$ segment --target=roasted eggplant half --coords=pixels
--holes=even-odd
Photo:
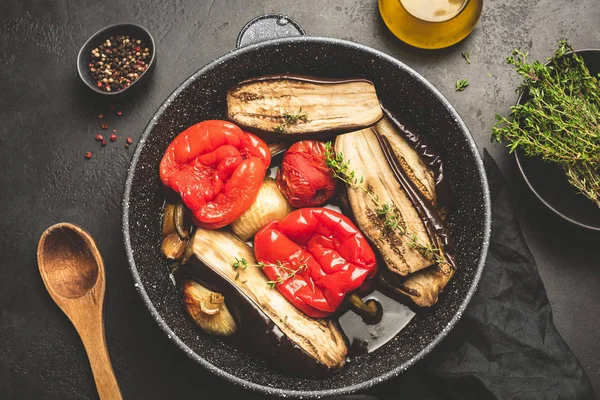
[[[449,263],[439,263],[410,275],[404,279],[391,279],[383,277],[382,280],[387,287],[395,292],[410,298],[415,304],[421,307],[431,307],[437,303],[439,296],[455,273],[455,269],[453,265]]]
[[[409,178],[428,201],[435,205],[437,203],[435,181],[433,172],[431,171],[408,141],[403,138],[397,131],[391,121],[386,116],[371,128],[376,132],[388,138],[394,151],[394,153]]]
[[[275,138],[298,139],[323,137],[333,133],[348,132],[365,128],[377,122],[383,115],[374,85],[370,81],[362,79],[327,79],[290,75],[258,77],[241,82],[227,92],[227,115],[230,120],[246,130],[253,132],[267,140]]]
[[[414,303],[422,307],[429,307],[437,302],[438,296],[453,275],[456,267],[453,248],[447,229],[435,206],[437,197],[434,175],[412,146],[400,136],[388,119],[384,118],[373,127],[339,136],[336,140],[335,150],[343,155],[356,175],[362,178],[367,190],[347,189],[346,198],[355,220],[363,232],[376,246],[388,269],[394,276],[384,281],[397,292],[409,297]],[[400,225],[401,229],[391,229],[387,214],[379,209],[381,203],[395,212],[392,226]],[[373,199],[378,199],[375,205]]]
[[[228,309],[237,311],[240,327],[246,341],[277,365],[293,373],[312,376],[325,376],[344,366],[347,353],[347,347],[343,335],[335,322],[325,319],[319,320],[308,317],[295,307],[275,289],[271,289],[264,274],[257,265],[251,248],[229,232],[221,230],[210,230],[197,228],[192,238],[193,254],[185,268],[187,274],[208,288],[223,294],[227,301]],[[244,266],[233,267],[236,259],[245,261]]]
[[[356,176],[364,180],[363,185],[368,188],[379,200],[381,204],[392,204],[402,218],[400,222],[421,243],[431,245],[426,229],[417,211],[408,197],[400,187],[390,167],[385,161],[385,156],[377,140],[376,133],[370,128],[338,136],[335,143],[335,151],[342,154],[349,163]],[[426,257],[410,244],[413,237],[401,233],[386,226],[386,220],[378,213],[370,195],[361,190],[348,189],[347,196],[355,219],[360,229],[371,241],[379,251],[388,269],[398,275],[405,276],[432,265],[432,260]]]

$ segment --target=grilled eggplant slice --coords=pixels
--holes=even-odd
[[[276,76],[265,76],[244,81],[228,91],[227,96],[228,118],[244,129],[253,132],[267,140],[275,138],[312,138],[323,137],[329,134],[354,131],[370,126],[379,120],[383,115],[374,86],[370,81],[359,79],[327,79],[290,75],[280,75]]]
[[[414,151],[419,155],[419,159],[424,163],[433,174],[435,182],[435,202],[438,208],[444,211],[447,207],[451,206],[451,189],[444,170],[444,164],[441,157],[429,143],[420,135],[410,129],[395,118],[386,108],[382,106],[382,110],[386,119],[393,128],[396,133],[407,142]]]
[[[364,179],[363,185],[369,188],[379,199],[382,204],[387,203],[393,204],[401,216],[408,232],[417,236],[419,243],[436,245],[431,243],[423,222],[408,196],[400,187],[390,167],[385,161],[385,156],[375,133],[371,128],[361,130],[338,136],[335,143],[335,151],[342,154],[349,163],[356,176]],[[368,237],[378,250],[390,271],[401,276],[406,276],[431,265],[433,261],[423,256],[417,249],[411,247],[411,238],[407,235],[401,235],[396,231],[392,231],[385,226],[385,220],[376,213],[374,204],[369,196],[361,190],[349,189],[347,195],[354,217],[361,231]]]
[[[455,272],[455,268],[449,263],[442,263],[438,265],[434,265],[410,275],[402,281],[392,284],[388,282],[386,286],[390,287],[394,291],[408,297],[417,305],[421,307],[431,307],[437,303],[439,295],[451,279]]]
[[[399,134],[392,123],[385,117],[372,128],[340,136],[336,141],[336,151],[340,151],[353,167],[356,175],[365,177],[365,184],[384,202],[391,202],[399,212],[408,231],[417,235],[419,243],[430,246],[436,250],[436,264],[432,265],[431,256],[427,257],[410,246],[410,235],[400,235],[392,232],[381,226],[381,218],[373,217],[375,213],[368,209],[374,205],[363,191],[349,190],[347,194],[348,202],[358,224],[379,250],[390,272],[393,272],[392,279],[387,279],[383,275],[382,280],[395,291],[409,297],[417,306],[428,307],[436,303],[439,295],[454,274],[456,267],[453,245],[444,223],[434,205],[436,201],[436,183],[434,175],[408,141]],[[418,253],[423,261],[418,268],[408,262],[406,250],[412,250]],[[389,236],[397,236],[401,243],[390,243]],[[399,265],[410,267],[408,273],[398,268]],[[403,252],[392,246],[395,244],[403,244]],[[380,158],[386,159],[387,163],[375,163]],[[357,159],[358,163],[353,163],[352,158]],[[419,259],[413,255],[412,260]],[[377,170],[373,171],[376,164]]]
[[[304,375],[324,376],[344,366],[347,348],[343,335],[335,323],[329,320],[319,320],[308,317],[296,308],[276,290],[267,286],[267,278],[256,264],[252,249],[229,232],[197,228],[192,239],[193,254],[185,267],[188,274],[211,289],[224,294],[230,309],[237,311],[244,337],[265,356],[270,357],[275,364],[291,372]],[[232,265],[236,258],[246,260],[247,266],[234,269]]]
[[[402,168],[424,197],[434,205],[436,204],[436,189],[434,175],[411,145],[400,135],[387,117],[383,117],[377,124],[373,126],[374,130],[381,135],[386,136],[390,142],[396,156],[401,164]]]

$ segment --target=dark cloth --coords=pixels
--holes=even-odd
[[[492,231],[488,257],[478,289],[461,319],[445,340],[424,359],[401,376],[362,395],[344,396],[337,399],[352,400],[381,400],[390,399],[417,400],[459,399],[464,400],[508,399],[539,400],[594,399],[594,394],[590,382],[582,367],[554,326],[551,307],[533,257],[525,242],[502,175],[494,160],[485,152],[484,161],[489,181],[492,199]]]

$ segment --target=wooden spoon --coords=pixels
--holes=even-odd
[[[112,367],[106,345],[103,310],[105,287],[105,276],[103,260],[91,236],[81,228],[68,223],[59,223],[48,228],[41,236],[37,252],[38,266],[44,283],[51,297],[71,321],[79,334],[88,356],[93,373],[98,393],[101,399],[123,399]]]

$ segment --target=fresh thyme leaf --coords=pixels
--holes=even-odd
[[[274,130],[281,133],[285,132],[288,127],[292,125],[296,125],[301,122],[308,122],[308,116],[306,112],[302,112],[302,107],[300,107],[297,113],[293,113],[285,112],[283,114],[284,122],[281,124],[274,127]]]
[[[307,121],[307,113],[303,113],[302,111],[302,107],[301,106],[298,112],[294,114],[288,113],[287,112],[283,114],[283,115],[285,119],[285,123],[288,125],[294,125],[299,123],[300,121],[305,122]]]
[[[275,288],[276,282],[271,280],[266,282],[268,287],[271,289]]]
[[[470,63],[471,65],[470,56],[469,52],[465,52],[461,53],[461,54],[465,59],[469,65]]]
[[[461,79],[456,81],[456,91],[462,91],[467,87],[469,86],[469,82],[465,79]]]
[[[232,265],[233,268],[237,270],[241,266],[243,261],[246,261],[243,258],[241,259],[237,257],[235,257],[235,260],[233,264]]]
[[[235,261],[231,264],[234,270],[242,269],[240,270],[245,270],[251,265],[251,266],[255,266],[259,268],[263,268],[265,264],[262,262],[258,262],[257,264],[249,264],[247,260],[243,258],[241,258],[235,257]]]
[[[409,244],[411,248],[415,249],[418,243],[418,239],[417,235],[413,233],[410,238],[411,240]]]
[[[390,212],[392,208],[389,203],[385,203],[380,206],[381,207],[376,207],[375,210],[376,214],[380,216],[384,216],[388,214],[388,212]]]
[[[517,91],[525,91],[528,95],[527,100],[511,108],[508,118],[497,115],[495,125],[492,129],[492,136],[498,141],[505,142],[511,153],[518,148],[528,157],[540,156],[544,161],[555,163],[563,169],[570,183],[600,208],[600,77],[591,75],[582,58],[577,53],[565,54],[574,50],[566,40],[560,40],[555,54],[548,59],[548,66],[536,60],[530,64],[527,60],[528,53],[517,49],[507,59],[508,63],[514,66],[523,80]]]

